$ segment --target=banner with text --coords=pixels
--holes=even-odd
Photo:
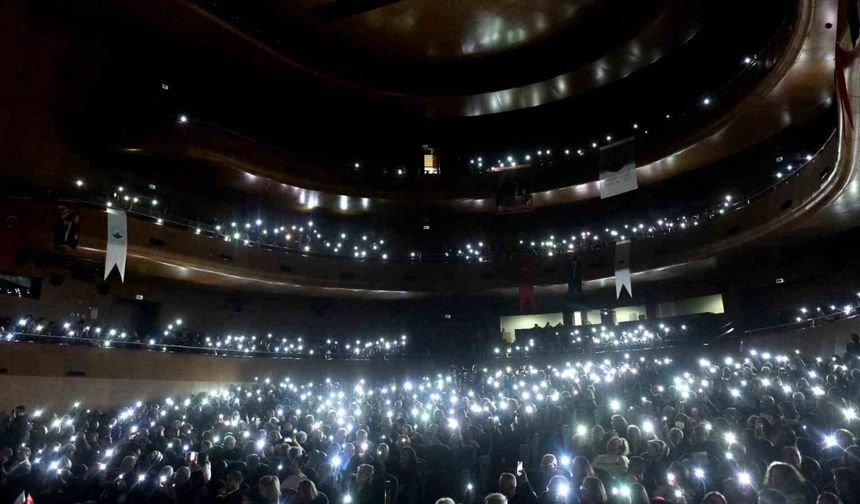
[[[629,138],[600,148],[599,155],[599,185],[601,200],[635,190],[638,188],[634,155],[634,147],[633,138]]]
[[[616,298],[620,299],[622,289],[626,289],[629,296],[632,298],[632,293],[631,274],[629,261],[630,241],[625,240],[616,243],[615,264],[615,276]]]

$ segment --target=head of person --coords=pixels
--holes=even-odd
[[[846,429],[839,429],[834,433],[834,437],[836,441],[836,445],[840,448],[844,450],[850,446],[853,442],[853,434]]]
[[[182,466],[176,470],[174,484],[179,487],[186,485],[189,481],[191,477],[191,469],[187,466]]]
[[[639,427],[635,425],[630,425],[627,427],[626,438],[629,445],[637,449],[640,445],[641,439],[641,431]]]
[[[22,462],[24,461],[28,461],[31,454],[31,450],[26,447],[21,447],[16,450],[15,455],[16,461]]]
[[[137,463],[137,458],[131,455],[124,457],[120,465],[120,469],[122,473],[129,473],[133,471]]]
[[[580,485],[580,499],[583,504],[604,504],[608,503],[608,497],[604,486],[601,480],[596,477],[591,476],[585,478]]]
[[[236,444],[236,440],[233,436],[229,435],[228,435],[223,438],[222,443],[222,447],[226,450],[231,450],[235,448]]]
[[[856,343],[860,343],[860,335],[859,335],[856,333],[852,333],[850,337],[853,342]]]
[[[819,494],[815,504],[843,504],[842,500],[836,494],[829,492],[823,492]]]
[[[702,501],[702,504],[728,504],[726,497],[722,493],[715,491],[711,491],[705,495]]]
[[[792,465],[782,462],[773,462],[767,469],[763,485],[765,489],[775,489],[784,494],[791,493],[798,493],[803,491],[805,480],[798,470]]]
[[[172,482],[175,483],[173,480],[174,476],[174,471],[172,466],[166,465],[159,470],[158,475],[158,482],[163,485],[166,485]]]
[[[616,414],[611,416],[611,424],[616,433],[620,435],[626,434],[627,426],[627,421],[625,417],[621,415]]]
[[[499,478],[498,482],[498,486],[499,492],[506,496],[506,497],[511,498],[516,494],[517,488],[517,480],[515,475],[511,473],[502,473]]]
[[[297,487],[295,500],[294,501],[295,504],[309,504],[317,498],[318,494],[315,484],[310,480],[306,479],[299,482]]]
[[[343,445],[343,452],[345,457],[343,457],[347,460],[351,459],[355,454],[355,445],[352,443],[347,443]]]
[[[276,475],[264,475],[258,482],[258,491],[264,503],[276,503],[280,500],[281,492],[280,482]]]
[[[369,484],[372,479],[374,472],[374,466],[367,464],[362,464],[358,466],[356,474],[356,480],[359,485]]]
[[[557,467],[557,460],[555,456],[551,454],[546,454],[541,458],[540,465],[541,471],[545,474],[550,474],[554,473]]]
[[[693,432],[691,443],[695,444],[700,444],[706,442],[708,438],[709,433],[705,425],[700,423],[694,427]]]
[[[587,477],[596,475],[595,474],[592,467],[588,459],[582,456],[578,456],[574,458],[571,469],[572,478],[575,483],[580,483]]]
[[[652,440],[648,442],[647,449],[647,453],[648,457],[652,460],[661,460],[668,455],[668,447],[664,441],[660,440]]]
[[[417,455],[414,449],[410,446],[406,446],[400,450],[400,460],[401,468],[407,468],[414,469],[417,467],[418,463]]]
[[[484,500],[484,504],[508,504],[508,501],[504,494],[498,493],[492,493],[485,496]]]
[[[802,457],[800,452],[796,446],[784,446],[781,451],[781,462],[786,463],[799,470],[800,470],[802,462]]]
[[[380,462],[384,462],[388,459],[390,452],[389,446],[385,443],[380,443],[377,447],[377,458]]]
[[[242,483],[244,478],[241,472],[235,470],[227,473],[224,483],[224,489],[226,492],[230,492],[238,490]]]
[[[628,445],[626,439],[618,437],[613,437],[607,442],[606,447],[606,451],[608,455],[619,456],[626,456],[629,451]]]

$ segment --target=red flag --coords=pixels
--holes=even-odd
[[[524,263],[521,273],[520,282],[518,287],[520,310],[524,311],[526,304],[529,304],[533,311],[536,307],[535,302],[533,280],[532,282],[529,265]]]

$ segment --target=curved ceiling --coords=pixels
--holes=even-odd
[[[835,31],[826,27],[835,21],[835,10],[821,3],[799,2],[791,25],[786,25],[776,34],[784,38],[778,43],[772,42],[753,64],[720,95],[713,94],[711,106],[680,114],[671,123],[655,126],[649,136],[639,136],[637,141],[642,147],[636,155],[641,185],[653,184],[709,165],[742,152],[776,135],[793,125],[808,122],[830,103],[834,88],[832,76]],[[219,179],[243,191],[252,192],[264,181],[276,182],[281,197],[292,207],[304,210],[322,209],[339,214],[370,213],[403,208],[424,208],[461,213],[496,213],[495,194],[499,183],[491,177],[475,180],[454,179],[456,189],[439,189],[428,183],[414,187],[370,187],[364,184],[354,184],[349,175],[327,170],[323,163],[309,162],[282,150],[248,141],[240,136],[209,124],[202,123],[161,131],[153,137],[139,136],[132,153],[126,146],[121,151],[137,156],[162,155],[177,159],[184,158],[228,169]],[[597,198],[596,168],[593,148],[583,162],[575,155],[572,164],[561,159],[562,170],[528,168],[536,173],[531,180],[535,208],[547,208]],[[286,168],[306,162],[314,175]]]
[[[701,13],[712,2],[685,2],[678,0],[568,0],[560,2],[539,2],[524,0],[468,2],[464,1],[403,0],[270,2],[254,1],[233,4],[202,0],[192,4],[192,10],[224,32],[251,44],[303,77],[343,92],[358,93],[412,110],[426,117],[451,117],[485,115],[526,108],[564,99],[615,81],[653,63],[685,43],[699,31]]]

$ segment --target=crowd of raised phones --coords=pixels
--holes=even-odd
[[[860,503],[860,446],[856,445],[860,368],[856,343],[842,356],[813,356],[798,352],[695,355],[674,360],[654,352],[567,362],[557,367],[458,368],[425,377],[399,376],[383,381],[343,381],[322,377],[309,384],[273,377],[185,396],[146,400],[108,410],[89,408],[84,398],[59,411],[42,410],[38,404],[17,407],[0,421],[0,497],[4,503],[27,495],[37,503],[199,503],[384,504],[464,503],[509,504],[680,503]]]
[[[178,320],[162,332],[150,333],[124,329],[120,326],[91,323],[79,318],[64,322],[24,315],[16,317],[0,317],[0,338],[6,342],[21,341],[184,352],[200,352],[221,355],[254,355],[330,359],[379,359],[455,351],[474,356],[479,354],[501,358],[541,353],[628,350],[668,346],[708,335],[714,331],[705,324],[697,324],[695,319],[685,320],[693,325],[676,324],[627,322],[610,325],[599,324],[569,328],[561,324],[516,331],[516,341],[509,343],[499,341],[495,344],[473,338],[463,341],[447,339],[444,349],[441,345],[424,345],[422,350],[411,344],[407,335],[371,338],[349,338],[343,339],[274,335],[270,333],[242,333],[215,335],[191,330]]]
[[[179,318],[161,332],[149,332],[126,329],[122,327],[91,323],[81,318],[73,318],[64,322],[25,315],[18,317],[0,317],[0,333],[6,341],[27,341],[122,348],[139,348],[177,352],[199,352],[221,355],[254,355],[271,354],[285,357],[363,359],[386,358],[403,354],[407,344],[407,336],[350,339],[344,340],[331,338],[311,340],[298,336],[286,337],[269,333],[250,333],[238,332],[234,334],[212,335],[188,329]]]

